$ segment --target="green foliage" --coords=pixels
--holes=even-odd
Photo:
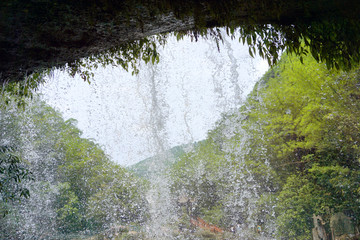
[[[359,116],[357,111],[358,105],[352,96],[357,93],[351,93],[351,91],[357,91],[357,81],[354,75],[356,71],[347,75],[346,80],[343,77],[347,74],[327,70],[324,64],[317,64],[311,58],[307,57],[303,65],[298,61],[293,58],[284,57],[282,63],[276,68],[281,69],[281,75],[268,79],[266,83],[268,87],[262,89],[261,101],[263,101],[252,114],[262,121],[265,136],[267,137],[271,144],[272,150],[277,156],[279,166],[283,164],[288,164],[287,159],[291,158],[293,162],[301,162],[303,157],[316,152],[327,151],[331,149],[338,149],[341,147],[346,147],[345,139],[335,140],[334,137],[343,137],[348,138],[347,143],[359,137],[349,130],[358,128],[358,124],[355,119]],[[346,126],[341,124],[342,121],[346,121]],[[348,154],[355,151],[348,149]],[[336,142],[337,146],[329,142]],[[335,122],[332,118],[336,118]]]
[[[166,151],[164,155],[170,157],[165,157],[157,155],[154,156],[143,160],[135,164],[128,167],[128,170],[132,171],[134,174],[142,178],[147,179],[155,175],[161,174],[161,172],[165,172],[171,168],[175,162],[177,162],[182,155],[185,154],[185,149],[191,146],[191,144],[186,144],[188,145],[184,145],[176,146]],[[161,162],[160,164],[166,168],[167,169],[152,169],[152,167],[155,163],[159,164],[159,162]]]
[[[197,41],[201,37],[210,37],[214,39],[218,46],[222,39],[219,27],[225,27],[228,35],[234,37],[234,33],[238,31],[240,35],[239,41],[249,46],[249,54],[254,57],[256,53],[268,61],[269,65],[273,66],[278,62],[283,51],[297,55],[302,63],[305,57],[310,54],[319,62],[325,62],[328,69],[339,69],[348,70],[360,61],[360,31],[357,19],[350,17],[352,10],[348,8],[349,16],[342,16],[339,12],[337,16],[319,10],[312,4],[299,4],[277,1],[273,3],[261,1],[211,1],[200,3],[189,1],[159,1],[155,4],[146,1],[141,3],[154,15],[172,12],[177,18],[185,19],[190,16],[194,17],[195,26],[192,30],[174,32],[178,40],[188,36]],[[158,61],[158,54],[156,50],[156,43],[162,45],[165,41],[164,35],[157,35],[156,40],[152,37],[120,46],[100,55],[91,57],[87,67],[90,69],[99,63],[108,65],[116,63],[127,70],[130,62],[134,73],[138,72],[136,65],[138,59],[153,63]],[[79,72],[85,81],[92,74],[88,71],[79,71],[79,67],[85,67],[84,62],[78,61],[71,64],[71,73]],[[295,6],[308,13],[307,17],[289,16],[289,10]],[[312,11],[320,11],[321,17],[310,17]],[[239,11],[247,12],[247,19],[239,18]],[[338,7],[335,3],[327,2],[328,7]],[[210,17],[212,22],[208,23],[206,17]],[[313,6],[317,10],[311,10]],[[94,58],[97,63],[93,64]]]
[[[61,232],[68,233],[75,232],[81,229],[81,216],[79,212],[79,200],[78,196],[76,196],[74,192],[70,190],[71,186],[68,182],[64,182],[59,184],[59,194],[57,198],[56,203],[57,223]]]
[[[311,239],[311,230],[313,227],[313,222],[312,215],[315,211],[314,200],[317,196],[313,196],[314,192],[312,184],[307,179],[302,177],[298,175],[293,175],[288,178],[279,195],[277,210],[278,214],[277,221],[280,236],[284,238],[291,239]]]
[[[351,169],[347,167],[343,167],[338,165],[332,166],[321,166],[314,164],[310,170],[309,168],[309,178],[314,184],[317,192],[322,193],[321,198],[317,203],[317,214],[327,214],[330,209],[335,212],[350,211],[356,221],[359,222],[358,217],[360,213],[359,209],[360,201],[359,203],[360,195],[359,189],[360,173],[360,169]]]
[[[50,70],[39,73],[37,72],[25,77],[24,81],[17,82],[13,82],[5,84],[0,87],[0,107],[5,108],[11,104],[15,103],[19,109],[20,108],[24,109],[26,104],[27,99],[31,99],[35,91],[38,90],[39,86],[44,83],[44,77],[50,74]]]
[[[209,223],[214,224],[218,226],[222,226],[223,224],[223,219],[225,218],[224,213],[222,210],[223,206],[220,204],[221,205],[214,206],[211,208],[210,209],[202,208],[200,213],[203,217],[204,220]]]
[[[358,135],[359,104],[355,97],[360,93],[358,85],[359,69],[347,73],[333,70],[329,71],[325,64],[316,64],[314,59],[307,57],[303,59],[303,64],[293,56],[285,55],[277,68],[273,69],[269,77],[263,80],[263,88],[258,89],[259,102],[251,113],[252,117],[260,121],[268,150],[268,152],[273,154],[269,161],[285,183],[279,192],[278,211],[279,216],[277,222],[280,236],[299,239],[311,238],[312,214],[321,215],[325,220],[328,229],[331,212],[348,211],[352,213],[353,221],[358,222],[358,200],[359,166]]]
[[[311,230],[313,227],[313,214],[322,216],[326,221],[326,226],[329,227],[331,214],[346,211],[351,213],[353,221],[359,223],[359,190],[360,172],[339,166],[321,166],[314,164],[307,175],[302,176],[293,174],[288,178],[279,195],[277,210],[279,215],[277,220],[280,236],[288,238],[305,239],[311,238]]]
[[[221,188],[221,182],[219,182],[218,169],[222,167],[221,159],[223,159],[214,146],[214,142],[210,141],[205,141],[199,143],[195,151],[185,154],[180,161],[175,164],[171,171],[171,175],[174,182],[172,188],[174,193],[178,198],[184,196],[187,198],[194,200],[192,213],[196,214],[203,209],[209,210],[213,208],[215,203],[219,200],[219,191]]]
[[[136,179],[128,175],[125,175],[126,179],[121,179],[119,173],[116,178],[108,185],[104,185],[97,193],[90,197],[88,209],[88,217],[94,221],[94,223],[103,227],[108,227],[114,224],[119,224],[124,225],[132,223],[143,223],[148,217],[146,202],[143,195],[145,192],[141,185],[133,184],[136,183]]]
[[[209,134],[203,145],[184,155],[174,167],[173,176],[173,192],[175,196],[184,195],[193,201],[191,205],[195,211],[190,213],[226,227],[237,224],[242,227],[242,233],[249,238],[256,238],[253,230],[258,224],[262,229],[262,234],[271,238],[288,239],[311,239],[313,224],[313,215],[321,216],[325,223],[325,229],[330,232],[330,218],[334,213],[345,212],[358,227],[359,223],[359,198],[360,169],[359,132],[360,104],[358,100],[360,95],[359,80],[360,72],[358,66],[348,72],[329,70],[327,64],[318,62],[309,55],[299,60],[296,55],[284,54],[279,64],[270,69],[257,84],[245,103],[237,113],[224,115],[215,128]],[[211,180],[213,188],[209,189],[202,187]],[[179,211],[184,216],[190,211]]]
[[[89,57],[85,59],[80,59],[68,64],[65,68],[71,76],[76,76],[74,75],[79,74],[84,81],[90,82],[90,80],[94,75],[92,71],[100,66],[104,67],[109,65],[116,66],[120,66],[127,71],[131,70],[133,75],[139,73],[139,65],[141,60],[146,64],[150,63],[155,64],[159,62],[159,54],[157,50],[158,47],[165,44],[167,36],[162,34],[158,34],[160,35],[145,38],[126,43],[108,50],[104,52]]]
[[[10,202],[1,204],[1,208],[12,209],[10,213],[3,219],[4,233],[0,233],[0,238],[11,235],[10,231],[17,232],[15,235],[21,238],[22,234],[36,238],[40,238],[44,231],[53,236],[57,234],[75,234],[85,230],[92,232],[102,231],[111,225],[120,222],[124,224],[143,222],[147,215],[147,202],[145,198],[146,184],[130,174],[128,171],[112,162],[99,146],[91,140],[82,138],[81,132],[76,126],[76,120],[72,119],[64,121],[60,113],[48,106],[35,95],[31,101],[27,100],[25,110],[20,109],[13,104],[8,105],[5,110],[0,110],[1,122],[1,142],[9,142],[17,146],[16,155],[12,148],[2,147],[0,152],[1,166],[1,194],[2,200],[13,198],[28,197],[29,191],[33,196],[20,203]],[[30,230],[21,224],[28,218],[33,218]],[[97,214],[98,208],[94,204],[101,204],[108,199],[111,203],[102,205],[101,214]],[[111,217],[110,207],[116,209],[119,219]],[[35,180],[23,187],[24,182],[33,176]],[[23,164],[18,155],[27,160],[27,165]],[[43,223],[47,224],[48,229],[44,229]]]
[[[80,137],[81,133],[75,126],[77,121],[69,120],[64,123],[64,130],[58,134],[59,138],[55,148],[57,151],[62,153],[62,157],[59,162],[58,173],[58,179],[62,182],[69,184],[68,194],[74,194],[75,199],[69,195],[67,201],[74,200],[74,206],[70,205],[77,210],[68,216],[67,208],[62,207],[61,213],[65,211],[65,216],[73,221],[77,221],[75,225],[71,221],[59,226],[69,232],[67,225],[70,224],[72,228],[78,227],[76,230],[86,229],[96,231],[106,228],[115,223],[119,223],[142,222],[146,217],[146,204],[144,183],[132,176],[124,169],[112,163],[98,145],[91,141]],[[68,203],[64,206],[69,207]]]
[[[269,24],[248,25],[240,28],[241,40],[243,44],[249,45],[249,54],[253,57],[257,51],[258,55],[267,60],[270,65],[275,65],[280,58],[281,51],[285,51],[288,53],[297,55],[301,63],[309,54],[318,62],[325,62],[328,69],[341,69],[346,70],[350,69],[359,62],[360,58],[359,39],[360,39],[359,30],[359,25],[354,21],[349,19],[341,21],[335,17],[331,19],[324,19],[310,23],[302,23],[285,26],[277,24],[267,25]],[[235,30],[231,29],[230,32]]]
[[[28,189],[22,185],[22,181],[28,181],[33,180],[33,177],[27,166],[20,159],[15,153],[15,149],[9,146],[0,146],[0,197],[1,201],[5,203],[10,200],[11,201],[18,200],[30,197],[30,193]]]

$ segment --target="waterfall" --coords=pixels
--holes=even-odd
[[[106,236],[114,239],[120,234],[133,234],[140,239],[202,239],[201,227],[217,229],[232,238],[247,237],[257,224],[254,215],[257,207],[254,200],[259,197],[257,181],[242,159],[249,151],[247,133],[239,124],[245,116],[240,114],[221,123],[226,115],[236,114],[256,81],[262,73],[253,70],[262,68],[263,62],[258,59],[252,60],[247,56],[247,48],[239,46],[228,37],[224,37],[224,44],[218,52],[215,42],[204,39],[194,42],[186,38],[180,43],[171,35],[165,48],[159,50],[160,62],[156,65],[141,63],[139,75],[133,76],[117,67],[107,67],[94,70],[94,79],[89,84],[68,77],[57,69],[41,90],[43,100],[60,112],[56,113],[47,106],[41,106],[41,110],[30,102],[25,113],[16,113],[20,119],[18,123],[19,133],[3,134],[1,141],[15,142],[12,138],[21,139],[21,154],[29,163],[36,178],[35,182],[26,183],[32,194],[30,198],[14,206],[15,212],[7,218],[14,224],[5,225],[12,228],[21,239],[62,238],[78,233],[77,237]],[[183,180],[186,184],[175,190],[173,167],[182,160],[187,156],[192,176]],[[146,164],[148,175],[143,179],[126,172],[139,162]],[[208,160],[196,152],[201,147],[210,151],[204,156],[218,160],[216,167],[209,166]],[[217,226],[209,216],[218,221],[216,211],[229,215],[221,227]],[[211,136],[215,139],[213,145],[203,145]],[[221,131],[212,135],[211,131],[221,125]],[[226,161],[220,161],[219,150],[223,156]],[[230,232],[231,227],[238,228],[234,234]],[[60,113],[66,119],[73,118],[77,120],[62,120]],[[45,118],[50,122],[41,126]],[[129,168],[124,170],[116,163]],[[195,187],[193,192],[189,190],[190,185]],[[71,135],[74,139],[64,139]],[[89,229],[102,229],[97,232]],[[103,158],[106,164],[101,164]]]
[[[147,194],[147,198],[149,203],[150,220],[146,225],[146,234],[152,239],[167,239],[171,238],[171,229],[168,228],[174,220],[173,208],[171,202],[169,191],[169,185],[166,173],[165,161],[173,157],[165,151],[169,148],[168,138],[166,128],[168,118],[168,114],[166,101],[164,98],[164,92],[167,89],[166,84],[162,79],[158,77],[159,73],[156,65],[150,65],[147,70],[147,78],[150,98],[149,121],[148,126],[151,132],[149,141],[157,157],[154,162],[151,163],[149,170],[151,172],[156,172],[156,174],[152,174],[150,178],[150,189]]]

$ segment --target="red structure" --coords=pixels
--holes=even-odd
[[[198,217],[194,218],[192,218],[190,219],[190,223],[195,226],[205,230],[209,230],[210,232],[217,233],[223,233],[223,230],[215,225],[207,223],[202,219]]]

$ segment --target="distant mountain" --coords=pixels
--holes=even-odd
[[[197,146],[199,142],[192,143],[176,146],[166,151],[162,154],[153,156],[148,158],[128,167],[128,170],[132,171],[138,176],[145,178],[149,178],[153,175],[160,174],[164,171],[169,168],[175,163],[177,162],[182,155],[192,150]]]

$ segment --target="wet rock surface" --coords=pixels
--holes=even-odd
[[[299,23],[305,27],[300,31],[305,31],[311,22],[326,18],[331,19],[335,16],[345,16],[353,21],[358,18],[359,2],[352,0],[338,1],[317,0],[303,5],[296,1],[270,1],[266,0],[246,1],[150,1],[127,0],[123,1],[97,1],[93,0],[65,1],[35,0],[31,1],[19,0],[5,0],[0,2],[0,82],[19,81],[26,75],[53,67],[63,66],[67,63],[72,63],[82,58],[98,54],[127,42],[139,39],[156,34],[176,31],[201,30],[211,27],[217,27],[226,26],[235,27],[246,24],[255,25],[264,25],[273,23],[288,26]],[[286,31],[286,27],[282,28]]]
[[[23,80],[24,75],[30,74],[35,71],[41,71],[52,67],[63,66],[76,60],[103,52],[113,47],[154,34],[188,29],[193,26],[193,19],[187,18],[182,20],[176,19],[172,13],[153,16],[144,8],[139,13],[127,12],[110,13],[100,9],[84,9],[74,6],[66,5],[60,6],[55,3],[36,2],[29,6],[20,2],[9,5],[11,1],[4,1],[0,7],[0,56],[0,82]]]

